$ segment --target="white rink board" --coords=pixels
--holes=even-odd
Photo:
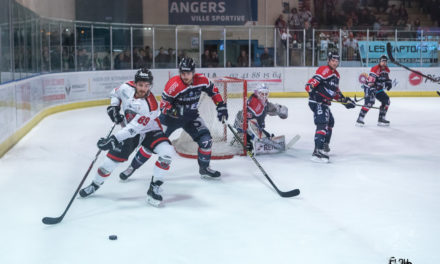
[[[109,94],[112,89],[118,87],[122,82],[134,79],[135,70],[123,70],[121,71],[107,71],[60,73],[41,75],[27,79],[0,85],[0,120],[7,120],[2,122],[2,126],[7,126],[7,129],[1,129],[0,144],[17,130],[27,123],[41,111],[51,106],[77,102],[88,101],[109,98]],[[317,68],[304,67],[286,68],[214,68],[198,69],[197,72],[204,73],[208,78],[213,78],[226,76],[244,79],[248,80],[248,91],[252,92],[258,81],[267,83],[272,92],[304,92],[305,83],[312,77]],[[440,86],[424,79],[417,86],[410,83],[410,76],[413,82],[415,77],[411,75],[412,73],[401,68],[391,68],[391,76],[394,86],[392,92],[437,91]],[[341,76],[340,83],[340,89],[344,92],[362,91],[360,80],[368,74],[370,68],[337,68]],[[178,73],[177,69],[159,69],[152,70],[154,77],[153,91],[155,95],[160,95],[168,79]],[[440,68],[416,68],[421,72],[440,80]],[[12,114],[11,107],[15,108],[16,114]]]

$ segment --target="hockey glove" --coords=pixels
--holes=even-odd
[[[222,102],[219,102],[217,105],[217,116],[220,122],[221,122],[228,119],[228,114],[227,107],[226,103]]]
[[[385,83],[385,87],[387,90],[388,92],[392,87],[392,81],[391,80],[387,80]]]
[[[114,123],[119,124],[124,120],[124,116],[118,112],[120,111],[120,106],[113,106],[111,105],[107,107],[107,112],[110,118]]]
[[[112,136],[111,136],[107,138],[101,138],[97,143],[98,148],[105,151],[106,150],[111,150],[119,152],[122,150],[123,142],[119,142],[113,134]]]
[[[168,116],[172,118],[176,118],[175,119],[179,118],[178,112],[176,108],[171,108],[167,110],[166,109],[165,114]]]
[[[278,116],[282,119],[286,119],[288,116],[288,108],[286,106],[282,105],[277,105],[278,109]]]
[[[348,109],[355,108],[356,105],[354,101],[349,97],[343,97],[342,100],[343,105]]]

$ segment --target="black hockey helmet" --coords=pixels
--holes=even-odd
[[[338,52],[334,51],[330,51],[329,53],[328,51],[328,60],[330,61],[331,59],[335,59],[339,61],[340,60],[340,56],[339,56]]]
[[[185,57],[183,58],[182,58],[179,64],[179,71],[182,72],[195,72],[195,63],[193,59],[189,57]]]
[[[148,82],[151,84],[153,84],[153,76],[151,72],[148,68],[142,68],[138,70],[135,75],[135,83],[137,83],[139,81],[143,81]]]
[[[384,61],[386,61],[387,63],[388,59],[386,55],[382,55],[379,60],[379,62]]]

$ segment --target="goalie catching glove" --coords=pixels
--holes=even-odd
[[[217,116],[220,122],[222,122],[224,117],[224,120],[227,120],[228,118],[228,114],[227,107],[226,103],[222,102],[218,102],[216,110],[217,110]]]
[[[282,119],[286,119],[288,116],[288,109],[286,106],[274,103],[268,102],[268,109],[267,113],[271,116],[273,116],[277,115]]]
[[[107,112],[110,118],[114,123],[119,124],[124,121],[124,117],[121,113],[120,115],[120,108],[119,106],[115,106],[111,105],[107,107]]]
[[[119,142],[113,134],[112,136],[111,136],[107,138],[101,138],[97,143],[98,148],[105,151],[106,150],[111,150],[119,152],[122,150],[123,142]]]

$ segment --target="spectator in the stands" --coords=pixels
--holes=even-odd
[[[285,20],[284,19],[283,13],[282,15],[281,13],[275,22],[275,27],[279,29],[279,30],[281,29],[285,29],[287,26],[287,24]]]
[[[292,29],[300,29],[302,26],[302,21],[300,15],[297,10],[296,8],[292,8],[290,13],[288,22],[289,24],[289,28]]]
[[[249,65],[249,58],[247,54],[246,50],[241,50],[240,55],[237,59],[237,67],[248,67]]]
[[[218,67],[219,65],[219,58],[216,50],[212,50],[211,55],[210,61],[211,59],[210,67]]]
[[[165,48],[161,47],[160,46],[158,55],[156,55],[155,59],[156,67],[159,68],[166,68],[168,61],[168,54],[165,54],[164,49]]]
[[[301,24],[304,25],[304,22],[308,21],[309,22],[313,21],[312,20],[312,14],[308,7],[302,6],[299,13],[301,20]]]
[[[271,55],[270,57],[269,50],[266,46],[266,48],[264,48],[264,52],[260,55],[261,66],[264,67],[272,67],[273,65],[273,59]]]
[[[201,57],[201,64],[203,68],[209,67],[209,66],[211,62],[211,58],[209,49],[205,49],[205,50]]]
[[[347,59],[348,61],[355,60],[356,58],[357,53],[358,49],[358,41],[354,38],[354,34],[351,32],[350,32],[348,37],[349,38],[345,40],[343,44],[344,48],[346,48],[347,52]]]
[[[402,3],[399,8],[398,12],[399,16],[398,14],[399,19],[404,21],[404,24],[406,24],[408,20],[408,13],[404,5]]]

